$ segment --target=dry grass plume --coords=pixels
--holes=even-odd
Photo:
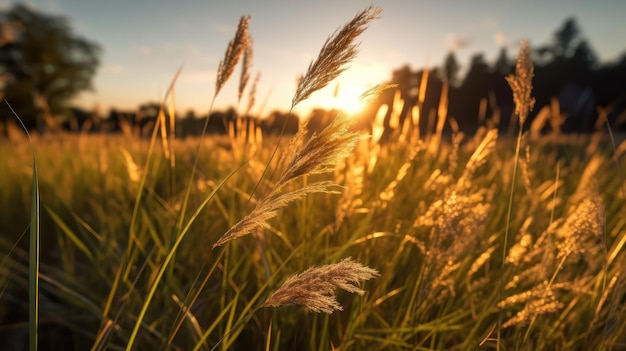
[[[234,38],[230,41],[223,60],[220,61],[217,72],[215,96],[219,93],[223,86],[233,73],[234,69],[242,55],[250,45],[250,37],[248,31],[250,16],[241,16],[236,33]]]
[[[521,127],[523,125],[529,113],[533,108],[536,100],[531,96],[532,90],[532,80],[534,76],[534,67],[530,57],[530,48],[527,40],[523,40],[521,43],[521,47],[517,57],[515,74],[507,76],[506,79],[512,89],[515,106],[515,111],[518,116],[520,125]]]
[[[335,290],[339,288],[352,293],[363,295],[364,291],[356,285],[362,280],[368,280],[379,275],[378,271],[356,262],[347,257],[338,263],[325,265],[317,267],[312,267],[301,273],[290,277],[263,303],[262,307],[275,307],[295,304],[305,306],[313,312],[322,312],[330,314],[334,311],[342,311],[343,307],[338,302],[334,294]]]
[[[305,75],[299,79],[297,89],[292,101],[292,108],[302,101],[307,99],[312,93],[324,87],[340,75],[346,69],[345,65],[348,63],[356,56],[359,43],[355,42],[356,38],[365,31],[367,25],[370,21],[379,17],[382,9],[376,8],[370,6],[360,12],[350,21],[326,40],[316,60],[310,63]]]
[[[214,244],[213,248],[220,246],[232,240],[249,234],[260,227],[269,228],[268,220],[276,216],[278,210],[299,199],[311,193],[334,193],[333,187],[334,183],[329,181],[322,181],[310,183],[304,187],[287,192],[283,191],[287,184],[305,175],[325,173],[333,170],[334,165],[349,154],[361,136],[348,130],[350,124],[343,118],[338,117],[318,134],[315,134],[300,147],[296,149],[290,161],[268,195],[261,199],[251,213],[244,217],[233,226]],[[299,133],[296,138],[303,138],[306,133]]]

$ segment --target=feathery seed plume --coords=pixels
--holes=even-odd
[[[243,61],[240,79],[238,93],[238,101],[240,101],[243,95],[245,89],[249,80],[253,57],[252,40],[250,36],[248,36],[248,42],[245,49],[243,53]]]
[[[371,102],[374,100],[381,94],[386,90],[390,89],[394,89],[398,87],[400,85],[398,84],[376,84],[367,90],[359,96],[359,100],[366,102]]]
[[[232,240],[246,235],[261,227],[269,227],[268,220],[276,216],[278,210],[299,199],[311,193],[337,193],[333,189],[334,182],[324,181],[309,183],[303,188],[287,192],[282,191],[286,184],[304,175],[324,173],[330,171],[337,162],[348,155],[360,138],[359,133],[349,132],[349,122],[339,116],[319,133],[314,135],[299,148],[295,152],[291,160],[267,196],[257,202],[254,210],[229,229],[212,247],[220,246]],[[296,138],[303,138],[304,135],[297,134]]]
[[[354,261],[349,257],[337,263],[310,268],[303,272],[290,277],[263,303],[262,307],[275,307],[294,304],[306,306],[311,311],[332,314],[335,310],[342,311],[343,307],[338,302],[334,293],[337,288],[361,295],[366,293],[355,284],[362,280],[368,280],[380,275],[378,271]]]
[[[246,111],[246,115],[250,115],[250,113],[252,109],[256,102],[256,96],[258,83],[260,79],[260,73],[257,73],[256,77],[255,78],[252,83],[248,96],[248,103]]]
[[[505,308],[512,305],[524,303],[524,307],[514,316],[504,323],[502,327],[507,328],[516,325],[524,325],[537,316],[552,313],[563,307],[563,305],[557,298],[555,294],[554,288],[549,285],[546,280],[532,289],[509,297],[497,304],[499,308]]]
[[[276,190],[278,190],[287,183],[306,174],[317,174],[324,173],[333,169],[338,160],[342,159],[348,156],[360,138],[359,134],[348,130],[350,126],[350,121],[343,117],[338,116],[326,127],[318,134],[314,134],[310,139],[305,142],[300,149],[296,151],[288,165],[276,184]]]
[[[278,210],[297,200],[302,198],[311,193],[338,193],[332,189],[333,183],[326,181],[310,184],[303,188],[284,193],[277,192],[270,196],[264,198],[258,202],[254,210],[240,220],[223,234],[221,238],[213,244],[213,248],[221,246],[230,241],[251,233],[260,228],[270,228],[268,221],[276,216]]]
[[[370,6],[356,15],[352,20],[326,40],[317,58],[309,66],[305,75],[298,79],[298,83],[295,95],[292,100],[292,108],[300,102],[306,99],[314,92],[324,87],[329,83],[336,78],[346,69],[345,65],[351,61],[357,54],[358,43],[355,43],[356,38],[365,31],[369,22],[374,19],[378,18],[382,10],[379,8],[374,8]]]
[[[248,29],[250,18],[250,16],[241,16],[236,33],[234,38],[230,41],[223,60],[220,61],[217,72],[215,96],[220,92],[220,91],[233,72],[235,67],[244,51],[246,50],[249,45],[249,38]]]
[[[518,116],[520,125],[521,127],[523,125],[529,113],[533,108],[536,100],[531,96],[532,90],[532,80],[534,76],[534,67],[530,57],[530,48],[527,40],[523,40],[521,43],[521,47],[517,57],[515,74],[507,76],[506,79],[510,86],[513,92],[515,107],[515,111]]]
[[[565,220],[562,226],[556,230],[556,234],[558,254],[557,258],[566,258],[572,255],[581,255],[590,254],[593,250],[602,234],[604,223],[604,215],[602,201],[598,195],[592,194],[574,207],[572,212]]]

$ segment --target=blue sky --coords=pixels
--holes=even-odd
[[[373,22],[362,38],[359,56],[340,80],[340,91],[364,90],[369,86],[389,79],[391,70],[407,64],[415,68],[439,65],[450,50],[454,49],[461,64],[466,64],[473,54],[483,52],[488,60],[494,61],[501,45],[506,45],[512,57],[521,39],[528,38],[532,46],[548,43],[556,29],[570,16],[576,17],[583,32],[603,62],[615,60],[626,51],[626,0],[507,0],[437,1],[381,0],[377,1],[341,0],[252,0],[246,1],[188,0],[176,1],[154,0],[114,0],[100,1],[78,0],[31,0],[25,2],[44,12],[67,16],[77,33],[100,44],[103,48],[102,63],[95,80],[95,92],[82,94],[76,101],[88,109],[97,105],[105,113],[111,106],[120,109],[134,109],[141,103],[161,99],[177,69],[182,66],[183,70],[176,87],[176,107],[181,113],[193,107],[199,114],[208,111],[214,92],[215,72],[241,15],[251,14],[250,31],[254,41],[254,61],[253,76],[260,71],[256,112],[266,100],[265,113],[273,109],[288,110],[294,90],[296,77],[305,71],[310,61],[315,58],[325,39],[362,9],[372,4],[383,8],[382,18]],[[237,78],[228,83],[215,104],[218,108],[236,104]],[[304,114],[314,105],[328,105],[334,86],[314,95],[297,110]],[[9,7],[15,1],[0,1],[1,8]]]

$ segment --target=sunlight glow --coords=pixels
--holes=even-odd
[[[354,84],[348,84],[342,85],[338,83],[335,88],[330,104],[333,109],[341,110],[350,115],[356,114],[362,109],[364,108],[366,103],[361,100],[360,97],[368,88]]]
[[[361,101],[360,96],[374,86],[389,80],[388,76],[389,72],[386,66],[375,63],[362,63],[354,62],[349,67],[342,75],[298,106],[299,112],[304,116],[308,115],[309,111],[318,108],[328,110],[332,109],[343,110],[345,114],[351,117],[356,117],[371,103],[372,99],[365,101]]]

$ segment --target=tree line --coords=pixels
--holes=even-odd
[[[554,33],[549,42],[533,48],[532,57],[535,67],[535,76],[533,80],[533,95],[536,100],[535,108],[529,118],[528,125],[541,113],[546,121],[543,132],[590,132],[607,121],[615,128],[623,128],[626,117],[626,51],[616,62],[600,63],[591,45],[581,31],[575,18],[568,18]],[[471,132],[488,119],[502,129],[514,128],[517,124],[512,124],[514,107],[511,90],[504,77],[514,72],[515,60],[503,46],[495,62],[489,63],[481,52],[472,56],[464,77],[460,77],[461,67],[453,51],[448,54],[441,65],[431,70],[413,70],[407,65],[394,70],[390,82],[398,85],[398,90],[403,101],[401,117],[406,119],[412,106],[421,106],[420,130],[431,128],[441,100],[442,91],[447,90],[447,102],[448,116],[454,118],[461,130]],[[396,91],[386,91],[377,104],[363,114],[370,119],[381,104],[391,105]],[[385,124],[388,128],[391,112],[387,112]],[[423,88],[422,97],[420,102],[420,92]]]
[[[92,88],[92,81],[99,65],[102,50],[99,45],[75,34],[64,17],[42,14],[21,3],[0,12],[0,96],[8,101],[29,129],[49,130],[53,129],[119,131],[129,125],[136,129],[141,129],[154,122],[158,112],[158,104],[150,103],[139,106],[136,111],[122,111],[112,110],[103,118],[96,112],[87,112],[71,106],[71,99],[81,92]],[[536,99],[536,107],[529,119],[530,123],[539,114],[548,121],[544,129],[563,132],[589,132],[606,121],[619,128],[626,119],[626,52],[616,62],[602,63],[581,31],[575,18],[568,18],[554,33],[550,41],[533,49],[535,72],[533,92]],[[414,70],[408,65],[393,70],[389,83],[397,84],[396,90],[386,90],[379,99],[362,112],[360,117],[366,124],[371,121],[382,104],[392,105],[397,90],[402,100],[400,117],[405,120],[414,106],[420,107],[420,130],[425,131],[431,128],[444,93],[447,100],[447,115],[454,120],[461,130],[471,132],[486,122],[504,129],[512,127],[513,105],[511,92],[504,78],[514,71],[514,59],[503,46],[495,62],[489,62],[482,53],[474,54],[461,78],[462,67],[453,51],[449,53],[439,67]],[[268,118],[255,122],[267,132],[286,119],[291,119],[288,129],[297,129],[297,116],[288,116],[279,111],[272,111]],[[223,133],[230,120],[238,117],[235,110],[212,112],[209,131]],[[197,116],[190,110],[178,122],[184,134],[192,134],[207,116]],[[321,126],[332,116],[332,112],[316,109],[310,114],[311,127]],[[4,103],[0,108],[0,126],[14,120],[13,112]],[[385,124],[389,127],[391,111],[387,113]],[[6,128],[0,128],[1,135]]]

